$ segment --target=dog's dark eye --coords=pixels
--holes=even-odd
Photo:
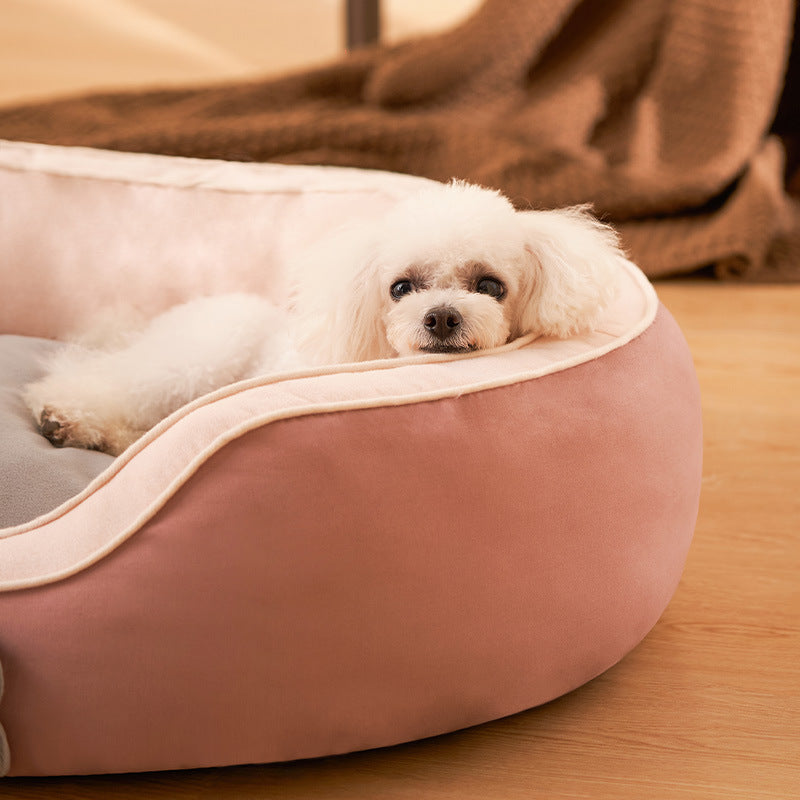
[[[479,293],[486,294],[498,300],[502,298],[505,294],[505,287],[501,282],[493,278],[485,277],[478,280],[476,284],[476,291]]]
[[[406,279],[396,281],[391,287],[390,292],[392,299],[399,300],[404,296],[412,292],[414,288],[412,282]]]

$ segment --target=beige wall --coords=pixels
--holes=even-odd
[[[0,0],[0,103],[8,104],[29,99],[95,89],[228,80],[266,73],[278,73],[333,59],[342,52],[344,0],[201,0]],[[478,5],[481,0],[383,0],[384,38],[389,41],[453,25]]]

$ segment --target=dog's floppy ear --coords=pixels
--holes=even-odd
[[[385,299],[382,295],[383,289],[376,259],[370,254],[363,254],[364,262],[355,274],[343,283],[344,292],[340,296],[336,308],[331,310],[329,322],[330,351],[335,362],[339,363],[387,358],[396,355],[387,339],[383,314]]]
[[[523,292],[519,335],[532,332],[542,335],[563,338],[592,328],[604,309],[614,297],[617,276],[624,256],[620,248],[616,233],[591,215],[585,206],[548,211],[519,211],[525,231],[526,251],[529,261]]]
[[[301,322],[300,347],[317,363],[342,363],[390,357],[395,354],[387,340],[382,315],[384,304],[375,248],[368,233],[361,226],[339,230],[312,249],[303,260],[295,287],[295,309]]]

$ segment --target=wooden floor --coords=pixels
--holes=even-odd
[[[664,798],[747,800],[800,798],[800,287],[748,287],[697,282],[659,283],[657,291],[682,326],[693,352],[703,394],[705,430],[705,464],[700,516],[683,580],[667,612],[644,642],[616,667],[584,687],[545,706],[469,730],[393,748],[307,762],[128,776],[60,779],[8,779],[0,783],[3,798],[206,798],[210,800],[253,798],[348,798],[496,800],[573,798],[657,800]]]

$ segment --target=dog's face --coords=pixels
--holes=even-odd
[[[456,181],[448,185],[435,184],[398,203],[382,220],[349,237],[336,249],[341,267],[326,259],[326,274],[343,277],[349,268],[351,278],[340,281],[335,289],[318,292],[319,304],[329,310],[315,321],[319,342],[324,339],[332,361],[354,361],[427,353],[462,353],[496,347],[527,333],[563,337],[592,327],[613,294],[614,275],[623,256],[619,250],[614,233],[580,209],[519,212],[499,193]]]
[[[530,259],[522,219],[505,198],[493,192],[462,184],[452,184],[445,187],[436,187],[400,204],[388,215],[381,228],[372,263],[373,293],[376,287],[380,297],[365,298],[367,303],[380,302],[378,311],[387,341],[394,354],[403,356],[418,353],[459,353],[499,346],[520,333],[521,308],[530,289]]]
[[[393,278],[383,281],[387,296],[384,300],[383,318],[388,342],[398,355],[409,355],[417,352],[436,353],[456,353],[499,346],[509,339],[515,326],[516,310],[521,282],[512,262],[493,263],[487,258],[478,259],[466,254],[462,257],[436,261],[420,261],[395,270]]]

